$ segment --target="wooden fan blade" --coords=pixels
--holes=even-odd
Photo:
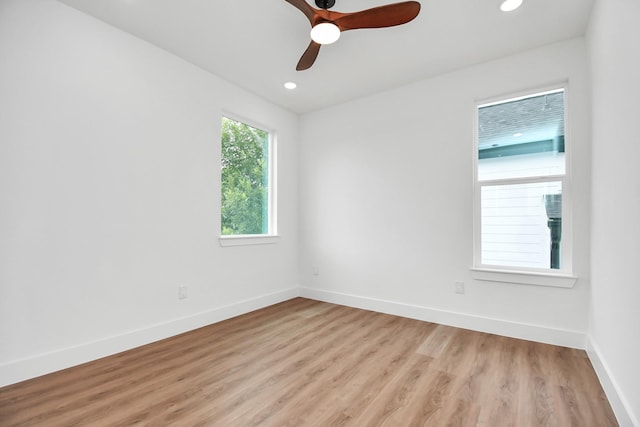
[[[307,17],[310,23],[313,25],[315,16],[315,9],[308,4],[305,0],[284,0],[286,1],[304,13]]]
[[[305,70],[311,67],[315,61],[318,55],[321,45],[313,41],[311,41],[308,47],[300,59],[296,67],[296,70],[299,71]]]
[[[396,3],[347,14],[339,18],[334,21],[341,31],[364,28],[378,28],[389,27],[403,24],[412,20],[418,15],[421,5],[416,1],[405,1],[407,2]]]

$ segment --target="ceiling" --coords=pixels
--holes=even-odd
[[[284,0],[59,0],[172,53],[222,78],[296,113],[305,113],[471,65],[584,34],[594,0],[526,0],[521,8],[506,14],[498,9],[499,0],[419,0],[423,8],[416,19],[402,26],[380,29],[364,29],[345,32],[335,44],[323,46],[314,65],[308,70],[298,72],[294,68],[309,43],[309,22],[302,13]],[[398,0],[337,0],[331,11],[350,12],[392,3]],[[297,90],[287,90],[282,85],[289,80],[298,84]]]

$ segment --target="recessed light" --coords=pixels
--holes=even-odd
[[[509,12],[515,10],[521,6],[523,1],[524,0],[503,0],[500,6],[500,9],[504,12]]]
[[[295,89],[297,86],[297,84],[293,82],[286,82],[284,85],[285,88],[291,90]]]
[[[523,136],[523,133],[517,132],[519,133],[515,133],[514,132],[513,137],[517,137],[515,138]]]

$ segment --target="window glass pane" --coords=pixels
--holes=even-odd
[[[222,154],[221,177],[222,186],[221,221],[221,235],[246,235],[269,234],[269,133],[234,120],[222,118]]]
[[[553,175],[561,175],[565,173],[565,157],[564,92],[560,90],[522,99],[478,107],[478,180],[486,180]]]
[[[536,268],[560,269],[561,218],[562,186],[560,181],[502,185],[486,185],[481,187],[481,263],[487,265]]]

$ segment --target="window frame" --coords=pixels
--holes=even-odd
[[[218,156],[218,164],[222,165],[222,122],[224,118],[235,121],[268,133],[268,146],[267,151],[268,161],[268,165],[267,177],[268,181],[267,196],[267,233],[263,234],[251,234],[223,235],[221,223],[222,219],[222,168],[217,175],[220,183],[219,192],[218,227],[219,239],[219,243],[221,247],[252,245],[273,244],[277,242],[279,237],[277,228],[277,135],[274,128],[255,121],[229,111],[223,110],[219,117]]]
[[[474,101],[473,120],[473,256],[473,265],[471,269],[471,274],[474,279],[489,281],[520,284],[569,288],[573,287],[577,279],[573,274],[573,270],[572,181],[571,158],[572,154],[571,125],[569,118],[570,106],[568,84],[564,82],[559,84],[536,88]],[[483,264],[481,254],[482,246],[481,225],[481,192],[483,187],[488,186],[520,184],[559,181],[562,187],[562,248],[560,269],[521,267]],[[480,108],[529,98],[555,92],[563,90],[564,110],[565,150],[564,155],[565,171],[563,175],[554,174],[528,177],[490,179],[481,181],[478,178],[479,154],[479,114]]]

